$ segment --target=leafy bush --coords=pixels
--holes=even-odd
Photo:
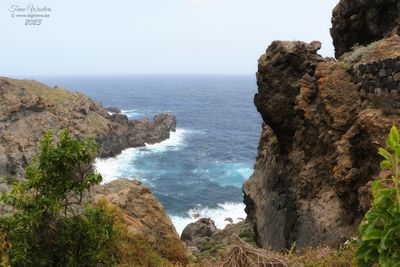
[[[113,238],[116,234],[113,217],[101,208],[88,208],[81,214],[74,214],[80,210],[84,192],[92,186],[101,182],[102,177],[94,171],[92,166],[96,151],[96,144],[90,137],[80,142],[70,137],[67,130],[62,130],[56,143],[53,133],[47,133],[41,142],[40,154],[26,169],[26,181],[14,183],[12,191],[2,195],[1,199],[4,203],[13,207],[15,211],[12,215],[0,219],[0,240],[2,265],[25,266],[110,266],[114,261]]]
[[[365,216],[360,226],[361,239],[359,248],[358,248],[355,259],[359,266],[371,266],[377,263],[384,267],[389,267],[400,266],[400,168],[400,136],[398,130],[393,126],[388,137],[387,142],[388,151],[382,148],[379,149],[379,154],[385,158],[380,164],[381,168],[391,171],[391,177],[388,179],[375,180],[372,186],[373,200],[372,206]]]

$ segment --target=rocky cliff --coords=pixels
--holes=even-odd
[[[393,32],[398,18],[398,1],[343,1],[334,9],[332,34],[337,54],[341,56],[340,60],[320,57],[317,52],[320,47],[320,42],[307,43],[274,41],[259,60],[257,78],[258,90],[254,102],[264,121],[258,149],[255,171],[243,188],[248,219],[253,225],[258,245],[280,250],[289,247],[294,241],[300,247],[320,245],[338,246],[351,237],[369,205],[369,183],[376,177],[386,175],[378,169],[380,160],[377,154],[378,147],[386,146],[384,141],[392,124],[399,125],[400,63],[400,36],[388,34]],[[365,44],[353,50],[349,49],[356,43]],[[358,9],[363,5],[369,8]],[[356,14],[360,9],[365,11]]]
[[[129,120],[125,115],[109,113],[102,105],[79,93],[72,93],[60,88],[51,88],[41,83],[34,81],[0,78],[0,175],[14,175],[21,173],[23,169],[35,154],[40,139],[46,131],[51,130],[58,131],[63,128],[68,128],[74,137],[81,138],[87,136],[93,136],[99,145],[99,157],[113,156],[119,153],[125,148],[142,146],[146,143],[156,143],[169,138],[170,131],[175,131],[176,123],[175,117],[169,114],[162,114],[155,116],[153,120]]]
[[[355,0],[351,1],[347,0],[341,0],[333,11],[331,35],[332,35],[335,48],[335,55],[338,57],[347,52],[355,45],[366,45],[374,41],[376,41],[388,36],[393,33],[400,34],[400,2],[397,0],[374,0],[370,1],[362,0]]]

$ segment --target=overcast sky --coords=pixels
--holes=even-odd
[[[301,40],[305,41],[320,40],[323,44],[321,54],[325,56],[333,56],[332,40],[329,33],[331,13],[338,0],[308,0],[304,1],[290,0],[106,0],[0,0],[0,29],[2,37],[0,43],[0,76],[33,76],[37,75],[84,74],[252,74],[256,72],[258,58],[273,40]],[[9,9],[12,4],[17,4],[23,7],[31,3],[40,6],[51,7],[50,18],[43,20],[41,26],[25,26],[24,19],[11,17]]]

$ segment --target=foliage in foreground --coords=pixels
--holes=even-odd
[[[87,266],[100,265],[109,265],[113,263],[113,250],[114,220],[103,209],[87,207],[79,216],[74,214],[83,199],[83,193],[92,186],[101,182],[101,176],[93,171],[92,163],[96,154],[96,145],[92,139],[88,138],[82,141],[71,138],[66,130],[62,130],[58,138],[58,142],[54,142],[54,137],[51,132],[47,133],[42,140],[39,156],[33,160],[26,170],[24,182],[14,182],[12,191],[2,195],[1,199],[4,203],[13,207],[14,211],[12,215],[0,219],[0,240],[2,265],[21,266],[72,266],[83,265]]]
[[[102,177],[93,170],[93,163],[96,153],[96,145],[91,138],[80,141],[71,138],[65,129],[56,139],[52,133],[47,133],[42,140],[39,156],[27,167],[24,182],[19,182],[14,179],[8,179],[6,183],[13,183],[13,190],[2,195],[1,201],[15,209],[12,215],[0,219],[0,266],[163,266],[176,266],[187,261],[186,250],[178,240],[160,237],[162,242],[155,244],[149,241],[148,237],[128,231],[127,215],[105,199],[101,199],[91,206],[82,207],[84,193],[92,186],[101,182]]]
[[[361,241],[355,259],[359,266],[371,266],[378,263],[383,267],[391,267],[400,266],[400,172],[400,136],[398,130],[393,125],[386,143],[389,150],[380,148],[379,153],[384,159],[380,165],[382,169],[391,171],[391,177],[388,179],[381,179],[374,181],[372,186],[373,200],[372,206],[365,216],[363,221],[360,226]]]
[[[103,198],[98,201],[95,205],[95,207],[103,209],[114,218],[116,234],[114,245],[115,247],[116,265],[119,266],[135,267],[150,266],[161,266],[165,267],[184,266],[188,260],[185,248],[182,245],[178,240],[170,240],[166,237],[160,242],[154,243],[149,241],[148,237],[144,236],[143,234],[130,232],[126,226],[125,217],[126,219],[126,214]]]

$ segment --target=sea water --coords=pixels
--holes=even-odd
[[[59,86],[86,94],[106,106],[119,107],[130,119],[139,119],[145,117],[152,117],[159,112],[169,112],[177,116],[177,131],[171,133],[171,137],[163,142],[139,148],[128,148],[116,157],[96,160],[96,169],[103,175],[104,183],[120,177],[136,178],[149,186],[164,206],[179,234],[188,223],[196,221],[199,217],[210,217],[215,221],[218,228],[223,228],[228,222],[224,219],[231,218],[235,223],[245,218],[242,189],[242,185],[252,173],[257,151],[257,146],[261,128],[261,120],[253,104],[253,98],[256,91],[255,75],[237,75],[215,76],[199,75],[195,76],[161,75],[125,76],[65,76],[37,77],[36,79],[52,86]]]

